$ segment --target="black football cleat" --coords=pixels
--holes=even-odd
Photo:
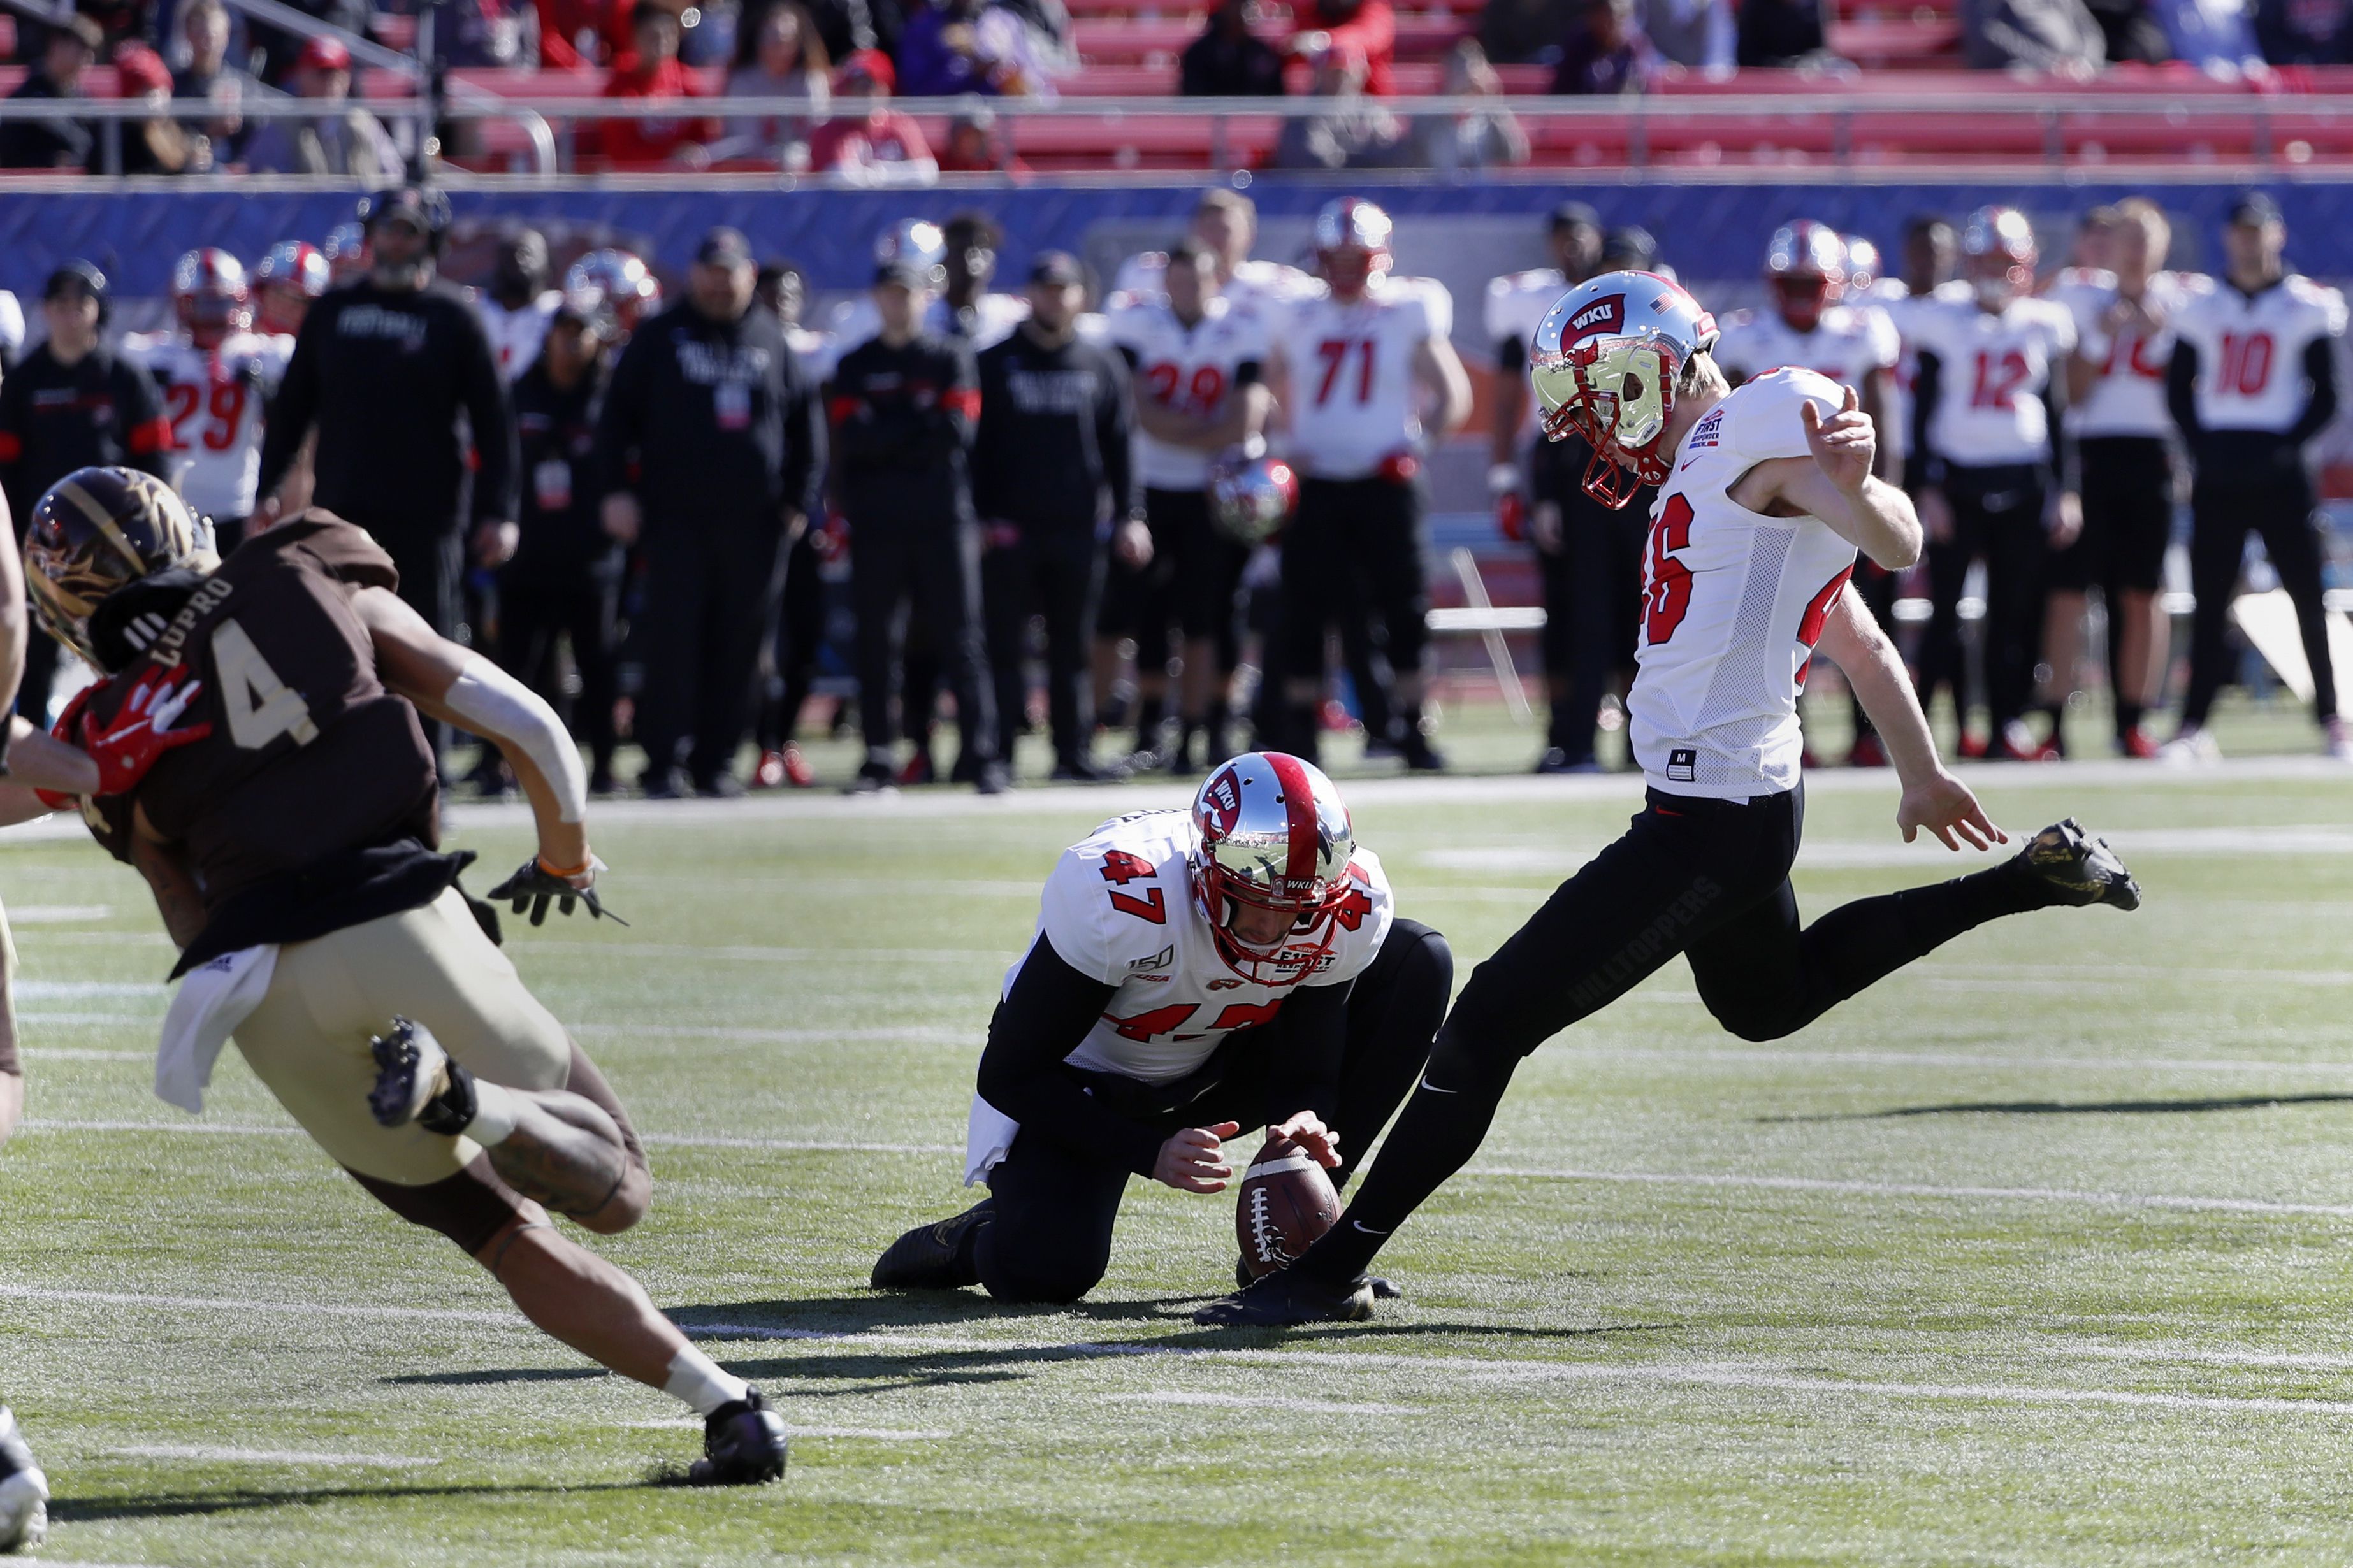
[[[2013,862],[2024,872],[2052,889],[2061,903],[2076,906],[2105,903],[2124,910],[2137,910],[2142,900],[2139,887],[2125,865],[2107,845],[2072,817],[2040,830],[2020,852]]]
[[[1397,1284],[1386,1277],[1367,1275],[1366,1283],[1376,1300],[1398,1300],[1403,1298],[1403,1291]],[[1237,1287],[1246,1291],[1254,1282],[1256,1277],[1251,1274],[1246,1258],[1238,1258],[1236,1271]]]
[[[0,1405],[0,1555],[41,1545],[46,1536],[49,1492],[46,1478],[26,1442],[12,1412]]]
[[[1278,1327],[1324,1321],[1362,1321],[1373,1317],[1374,1289],[1362,1275],[1336,1288],[1291,1267],[1257,1280],[1238,1292],[1206,1304],[1193,1314],[1194,1322],[1206,1326],[1236,1327]]]
[[[877,1260],[870,1279],[871,1287],[879,1289],[954,1289],[979,1283],[977,1268],[964,1260],[966,1234],[994,1221],[992,1197],[951,1218],[910,1230],[898,1238]]]
[[[757,1389],[749,1391],[744,1400],[726,1403],[705,1418],[705,1457],[689,1468],[688,1484],[702,1487],[757,1485],[780,1479],[786,1469],[788,1443],[785,1425]]]

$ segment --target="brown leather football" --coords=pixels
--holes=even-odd
[[[1336,1222],[1341,1210],[1338,1194],[1325,1169],[1292,1139],[1278,1136],[1269,1139],[1247,1166],[1239,1192],[1236,1226],[1241,1256],[1252,1278],[1261,1278],[1286,1267]]]

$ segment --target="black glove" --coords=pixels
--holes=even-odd
[[[625,928],[629,923],[604,909],[594,889],[575,889],[566,879],[544,870],[535,855],[502,883],[490,890],[489,898],[493,900],[511,900],[512,912],[519,915],[529,910],[531,924],[535,927],[544,924],[550,899],[557,900],[559,913],[571,916],[576,904],[584,903],[593,918],[611,918]]]

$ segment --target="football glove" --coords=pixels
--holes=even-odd
[[[543,925],[551,899],[556,901],[559,913],[569,917],[577,904],[585,904],[592,918],[610,918],[624,928],[629,923],[605,909],[593,888],[576,888],[565,878],[551,870],[534,855],[504,881],[489,891],[491,900],[509,900],[513,914],[529,913],[531,925]],[[588,864],[591,872],[601,872],[607,868],[592,855]]]
[[[101,727],[95,715],[83,712],[76,742],[98,762],[100,778],[95,794],[100,796],[124,794],[133,789],[165,752],[203,740],[212,732],[208,721],[174,730],[170,728],[202,690],[203,681],[192,679],[174,689],[167,672],[157,669],[142,676],[113,719]]]

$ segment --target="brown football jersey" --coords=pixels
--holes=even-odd
[[[132,794],[94,802],[85,815],[96,837],[119,858],[129,859],[132,808],[142,808],[158,834],[185,848],[209,913],[241,891],[345,852],[405,838],[438,843],[438,775],[414,707],[385,689],[377,674],[373,641],[351,603],[359,589],[397,585],[390,557],[362,530],[315,508],[248,541],[202,583],[148,650],[90,704],[100,721],[111,718],[142,675],[161,667],[176,685],[193,674],[204,686],[178,724],[211,723],[208,737],[165,753]]]

